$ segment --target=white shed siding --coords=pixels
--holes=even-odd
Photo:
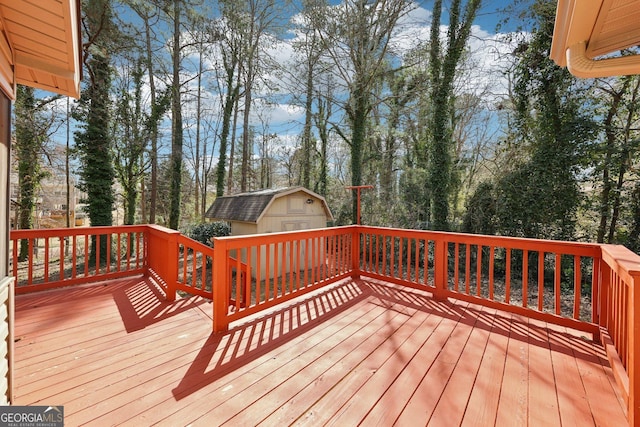
[[[327,220],[327,216],[323,206],[322,201],[303,192],[300,192],[281,197],[273,201],[258,223],[258,233],[267,233],[321,228],[326,227]]]
[[[236,236],[256,234],[258,233],[258,228],[256,224],[247,223],[243,222],[231,222],[231,235]]]

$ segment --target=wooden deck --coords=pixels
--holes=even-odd
[[[211,334],[211,303],[196,297],[166,303],[157,289],[143,277],[20,296],[16,298],[16,404],[64,405],[66,425],[233,425],[374,425],[485,426],[628,425],[603,348],[577,332],[467,303],[433,300],[428,294],[369,280],[346,281],[235,326],[227,334]]]

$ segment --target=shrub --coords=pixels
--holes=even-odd
[[[198,224],[192,227],[186,234],[192,239],[207,245],[209,246],[213,246],[211,239],[213,237],[218,237],[229,236],[231,231],[229,224],[222,221],[215,222],[210,222]]]

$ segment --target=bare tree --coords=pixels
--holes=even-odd
[[[384,76],[388,73],[391,37],[400,20],[416,7],[415,3],[407,0],[346,0],[342,5],[330,7],[318,4],[313,15],[313,25],[319,29],[319,35],[339,81],[344,82],[349,96],[347,102],[338,101],[346,114],[350,135],[339,128],[334,128],[349,145],[351,150],[351,184],[357,186],[362,184],[363,151],[370,125],[369,117],[373,107],[380,100],[374,96]],[[353,221],[356,222],[356,195],[353,191]]]

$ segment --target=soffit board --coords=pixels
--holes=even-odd
[[[21,84],[77,98],[80,92],[79,85],[81,76],[79,10],[78,0],[0,0],[0,27],[4,43],[0,43],[0,52],[9,48],[15,83]]]

